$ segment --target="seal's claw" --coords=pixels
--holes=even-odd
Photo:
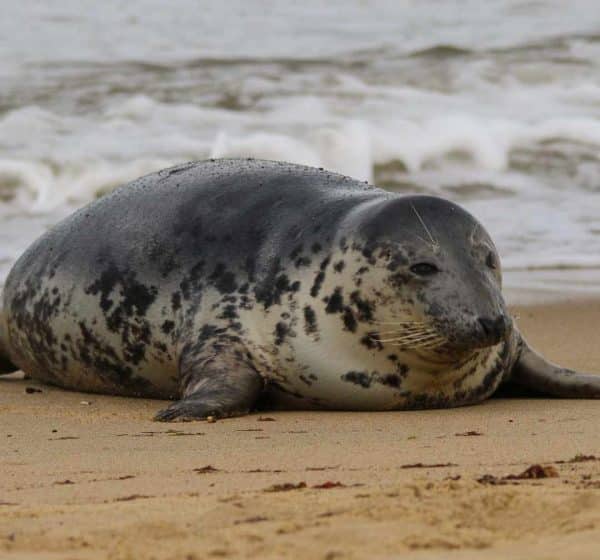
[[[183,399],[160,411],[154,416],[153,420],[160,422],[187,422],[203,420],[210,416],[217,418],[224,416],[217,411],[210,410],[201,402]]]

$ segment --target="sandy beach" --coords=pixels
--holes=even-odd
[[[4,559],[101,559],[309,558],[334,560],[338,558],[563,559],[598,558],[600,547],[600,402],[541,399],[492,399],[481,405],[453,410],[380,413],[269,412],[214,423],[158,424],[149,420],[163,402],[71,393],[40,385],[16,375],[0,379],[0,465],[0,556]],[[564,366],[600,372],[600,301],[585,301],[515,308],[518,323],[532,345]],[[534,464],[545,478],[515,478]]]

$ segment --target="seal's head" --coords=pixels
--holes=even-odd
[[[363,253],[373,266],[372,282],[380,287],[372,286],[380,301],[376,321],[382,341],[431,350],[439,355],[456,355],[495,345],[506,339],[511,332],[512,324],[501,293],[501,273],[498,255],[490,236],[474,217],[457,205],[441,198],[426,196],[412,196],[399,198],[392,198],[369,209],[362,222],[359,233],[364,243]],[[363,280],[369,282],[369,274]]]

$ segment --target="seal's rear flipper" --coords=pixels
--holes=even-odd
[[[3,339],[2,315],[2,311],[0,308],[0,375],[4,375],[19,371],[20,368],[14,365],[9,358]]]
[[[591,399],[600,398],[600,375],[587,374],[578,372],[558,366],[549,362],[528,346],[527,342],[521,336],[521,352],[508,381],[509,385],[516,385],[536,394],[566,398],[578,398]]]
[[[2,348],[0,345],[0,376],[5,375],[19,371],[19,368],[12,363],[2,352]]]
[[[181,377],[183,389],[183,398],[162,411],[158,412],[154,418],[155,421],[190,421],[204,419],[210,416],[221,418],[245,415],[254,408],[264,388],[264,380],[260,375],[244,357],[245,353],[234,353],[229,349],[210,357],[195,357],[181,360]]]

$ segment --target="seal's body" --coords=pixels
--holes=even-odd
[[[219,160],[182,165],[144,177],[81,209],[36,241],[16,263],[6,282],[0,328],[0,366],[6,372],[19,368],[37,379],[69,389],[180,400],[157,415],[158,420],[187,419],[240,414],[252,410],[264,389],[291,407],[379,410],[456,406],[482,401],[508,379],[558,395],[599,397],[600,379],[555,368],[527,349],[508,316],[501,294],[499,262],[491,239],[471,215],[444,199],[420,196],[402,197],[323,170],[257,160]]]

